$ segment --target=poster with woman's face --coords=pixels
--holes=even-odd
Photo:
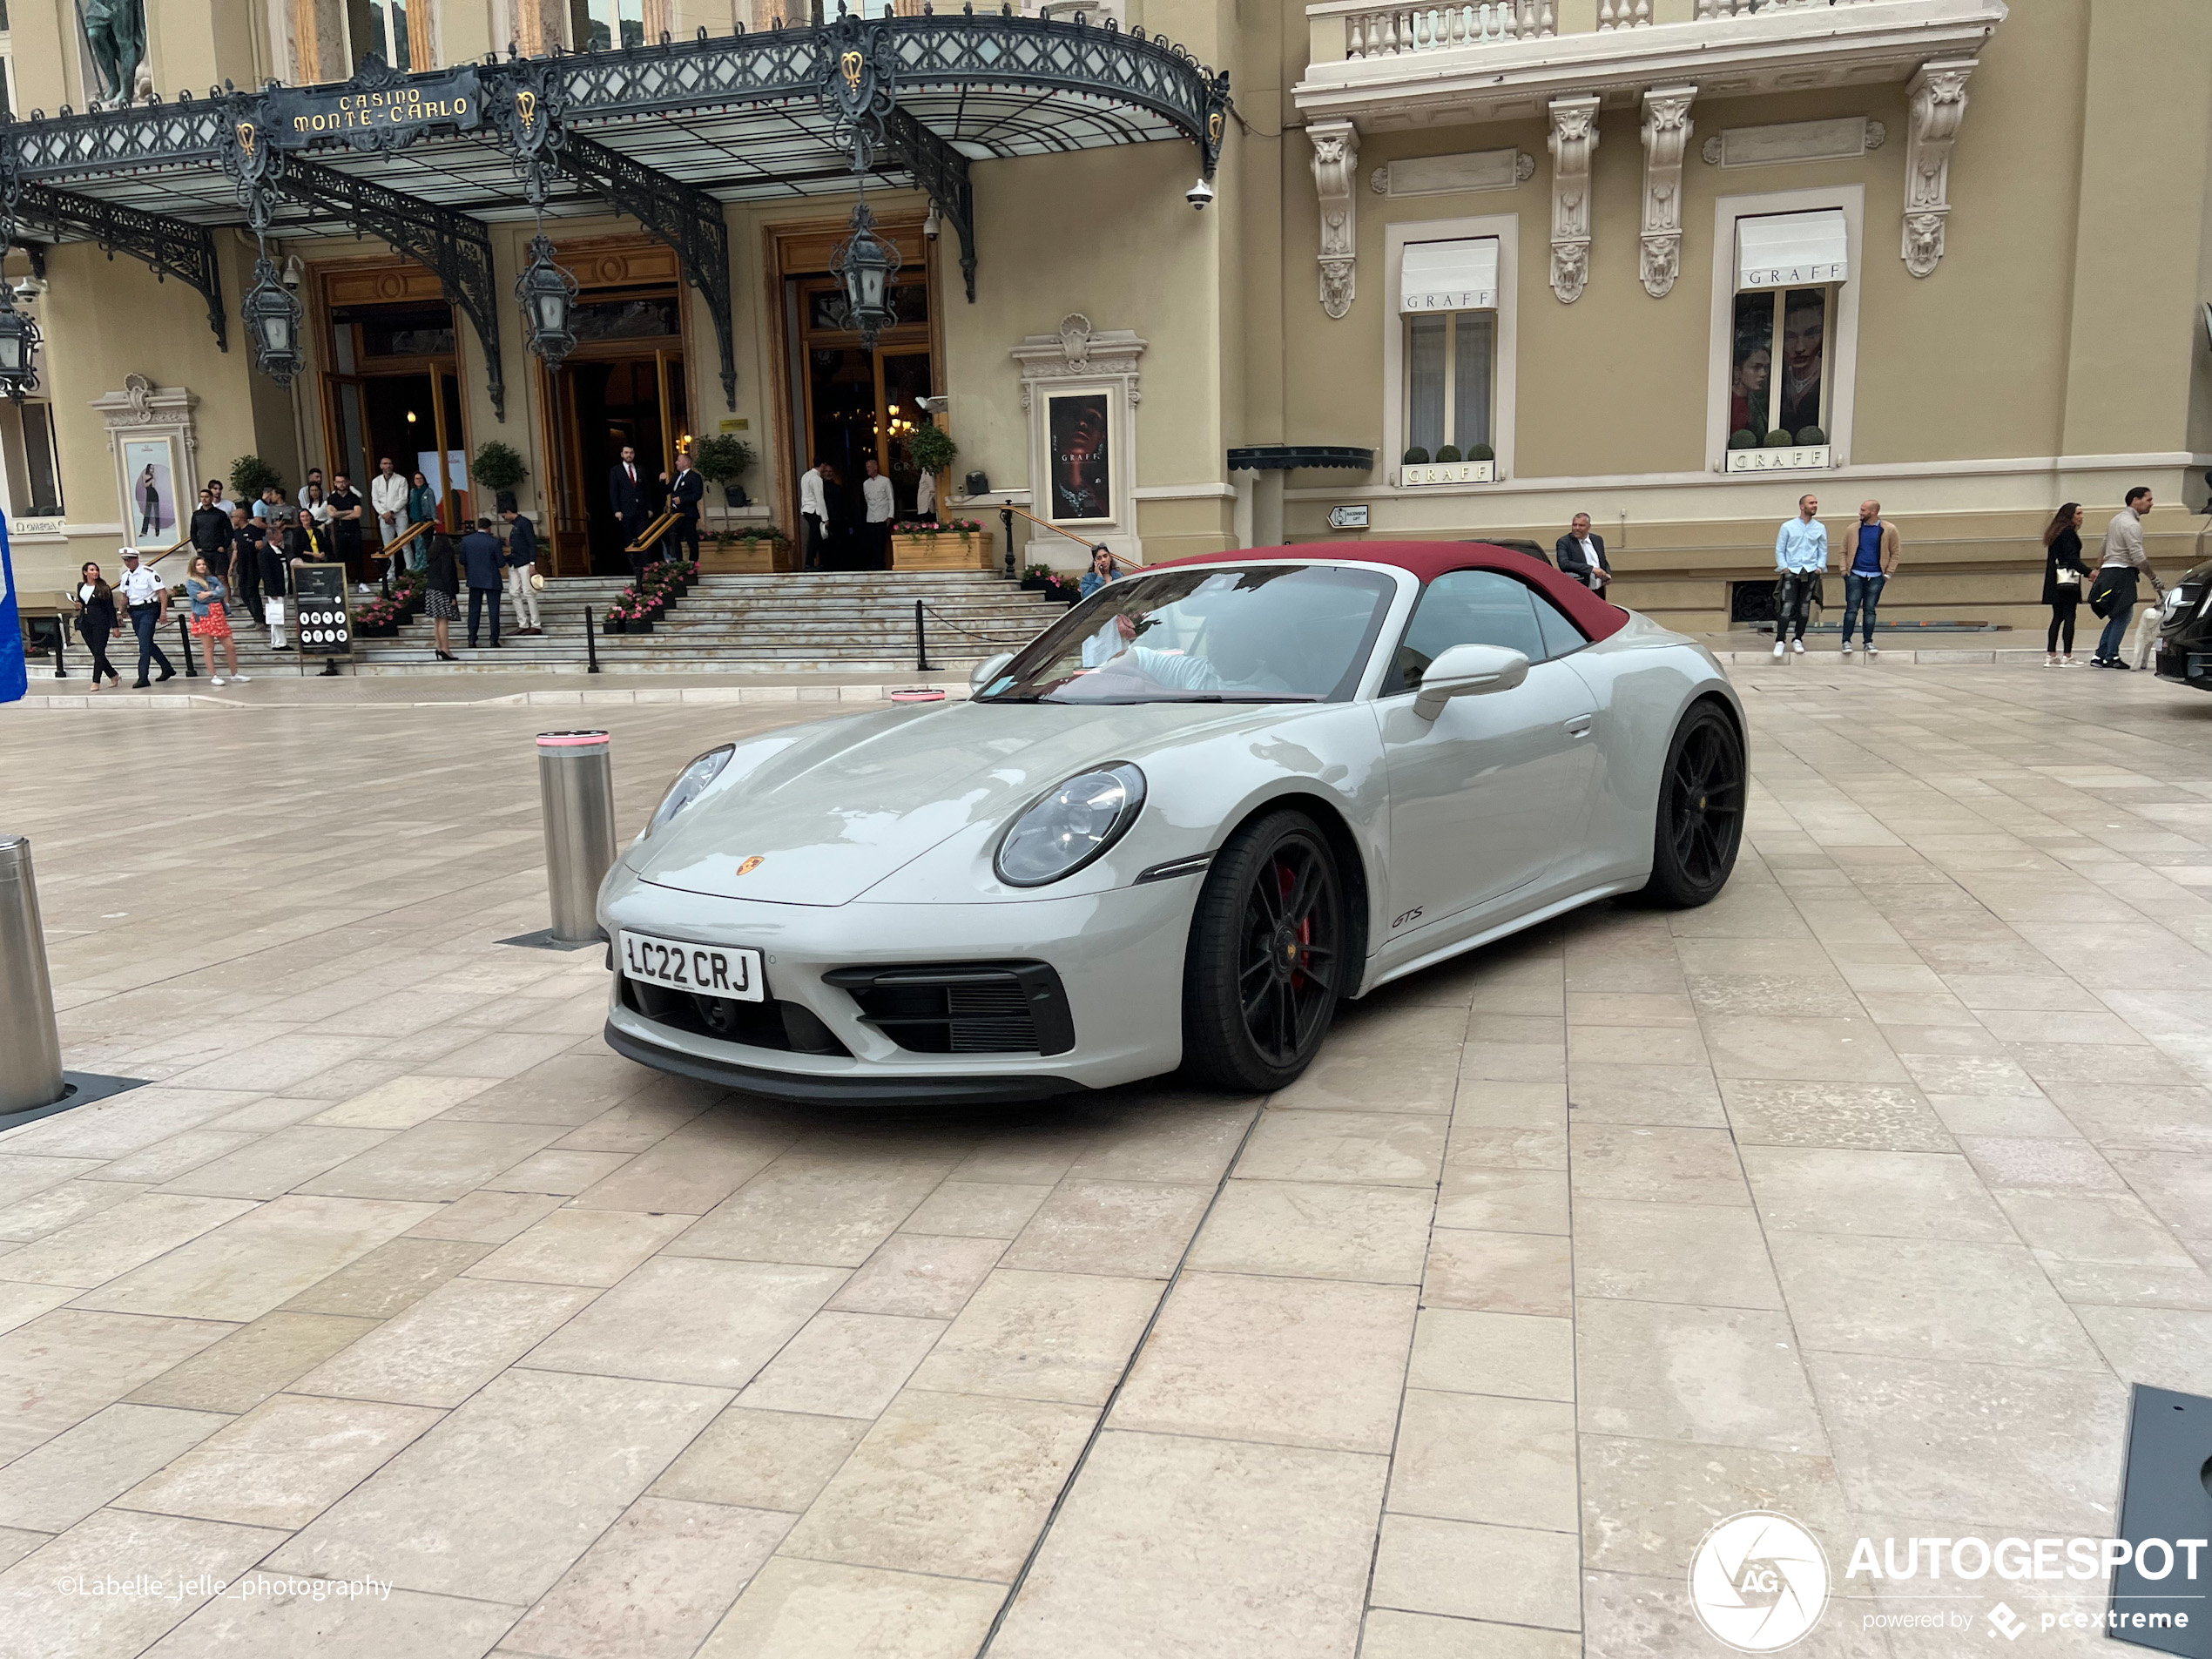
[[[1099,391],[1049,396],[1047,407],[1047,432],[1050,459],[1051,496],[1049,516],[1057,522],[1107,521],[1114,516],[1109,437],[1110,395]]]
[[[125,441],[123,444],[123,468],[125,488],[125,515],[126,535],[133,545],[170,545],[178,539],[178,502],[172,472],[172,443],[165,439]]]

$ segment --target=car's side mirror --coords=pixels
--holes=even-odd
[[[1413,707],[1423,719],[1433,721],[1441,713],[1447,702],[1453,698],[1507,691],[1520,685],[1526,678],[1531,664],[1525,653],[1504,647],[1465,643],[1447,649],[1432,661],[1422,676]]]
[[[980,693],[1014,661],[1015,652],[1000,652],[976,664],[971,671],[970,680],[971,692]]]

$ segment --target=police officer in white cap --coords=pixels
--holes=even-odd
[[[138,549],[127,546],[118,549],[123,571],[117,588],[126,606],[131,624],[138,640],[139,654],[135,689],[148,689],[150,663],[158,663],[160,682],[174,678],[175,671],[156,641],[157,631],[166,619],[167,590],[160,577],[142,561]]]

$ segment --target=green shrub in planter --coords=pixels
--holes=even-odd
[[[249,454],[238,458],[232,462],[228,474],[233,500],[249,504],[259,500],[266,488],[283,489],[283,480],[277,469],[257,455]]]
[[[528,474],[528,468],[516,449],[496,439],[481,445],[470,464],[469,480],[473,489],[489,489],[494,492],[496,507],[501,511],[514,503],[514,489]]]
[[[1484,462],[1495,461],[1495,453],[1494,448],[1487,443],[1479,443],[1469,447],[1465,458],[1471,462]]]
[[[1824,431],[1816,425],[1799,429],[1797,438],[1797,444],[1804,446],[1816,446],[1826,444],[1829,440]]]
[[[1402,457],[1402,465],[1422,465],[1430,463],[1431,458],[1428,450],[1420,446],[1412,446],[1406,450]]]
[[[1789,432],[1784,429],[1777,428],[1768,434],[1764,447],[1776,448],[1793,448],[1796,441]]]
[[[1760,447],[1759,436],[1750,428],[1738,428],[1730,435],[1728,448],[1731,449],[1751,449]]]
[[[1435,453],[1434,459],[1438,464],[1459,463],[1464,458],[1458,446],[1448,443],[1440,447]]]

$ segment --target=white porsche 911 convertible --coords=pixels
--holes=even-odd
[[[1372,543],[1244,551],[1151,567],[1097,590],[1021,651],[977,668],[972,700],[895,707],[724,744],[691,763],[603,885],[598,905],[615,970],[606,1040],[643,1063],[787,1100],[1008,1101],[1123,1083],[1184,1067],[1223,1088],[1257,1092],[1285,1087],[1313,1060],[1339,1002],[1577,906],[1625,894],[1676,907],[1707,902],[1732,873],[1749,782],[1743,709],[1723,670],[1702,646],[1602,599],[1527,555],[1478,543]]]

